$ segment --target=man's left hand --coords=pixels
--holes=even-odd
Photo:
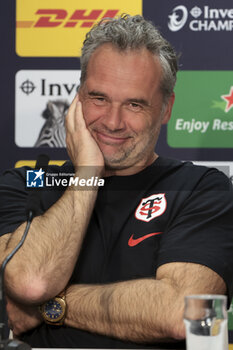
[[[43,321],[42,317],[39,312],[37,306],[28,306],[17,303],[8,297],[6,299],[7,303],[6,307],[8,316],[8,324],[9,328],[13,331],[14,336],[18,336],[23,333],[40,325]]]

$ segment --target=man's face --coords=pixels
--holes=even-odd
[[[96,141],[104,156],[106,168],[119,170],[130,168],[134,166],[145,167],[155,159],[154,148],[157,141],[161,125],[169,120],[174,97],[170,98],[169,102],[163,114],[161,112],[163,104],[162,95],[160,91],[160,85],[162,70],[158,59],[153,56],[148,50],[144,49],[124,52],[120,52],[110,44],[104,44],[93,53],[88,64],[86,80],[80,90],[80,98],[83,108],[83,112],[87,127]]]

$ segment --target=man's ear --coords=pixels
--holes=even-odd
[[[171,117],[173,105],[175,100],[175,93],[173,92],[169,98],[165,108],[165,112],[164,112],[162,120],[162,124],[167,124],[169,121]]]

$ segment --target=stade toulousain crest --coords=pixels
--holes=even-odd
[[[167,205],[167,204],[164,192],[159,194],[154,194],[148,197],[142,199],[140,203],[135,212],[135,215],[136,219],[143,221],[148,222],[161,215],[165,212]]]

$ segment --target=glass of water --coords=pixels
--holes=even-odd
[[[227,299],[225,295],[191,295],[185,297],[185,302],[184,321],[186,329],[186,350],[228,350],[228,336],[227,313],[226,307]]]

